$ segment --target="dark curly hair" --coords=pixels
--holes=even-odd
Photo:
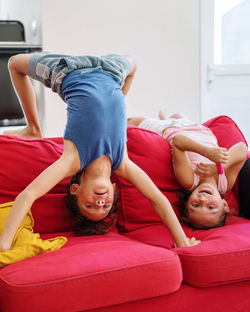
[[[191,194],[191,192],[187,190],[182,190],[184,191],[177,191],[178,201],[174,204],[178,207],[180,214],[180,220],[184,223],[190,227],[194,229],[199,229],[206,230],[214,228],[217,228],[225,225],[226,219],[228,213],[227,212],[223,212],[220,217],[217,223],[214,224],[210,226],[203,226],[195,224],[190,221],[188,213],[187,204],[189,197]]]
[[[108,215],[103,219],[98,221],[94,221],[90,220],[80,213],[79,206],[78,207],[77,199],[76,195],[71,194],[70,190],[71,184],[80,184],[80,179],[84,171],[83,169],[77,172],[71,179],[67,187],[67,191],[66,204],[68,210],[69,210],[75,226],[75,234],[79,236],[85,236],[94,235],[105,234],[110,232],[115,222],[116,217],[115,213],[117,212],[118,207],[117,203],[118,199],[117,190],[114,195],[114,200],[110,211]]]

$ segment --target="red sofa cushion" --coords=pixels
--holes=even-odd
[[[1,166],[0,183],[2,190],[0,193],[0,203],[3,203],[14,200],[17,195],[37,176],[52,163],[58,159],[62,153],[63,149],[63,141],[61,138],[49,139],[24,139],[11,136],[0,135],[0,162]],[[72,224],[64,202],[66,189],[69,179],[65,179],[57,185],[46,195],[34,202],[32,209],[32,213],[35,221],[39,219],[39,222],[35,222],[34,231],[39,233],[48,232],[59,232],[72,230]]]
[[[250,243],[249,239],[250,235],[250,221],[234,216],[228,219],[226,226],[220,228],[208,230],[194,230],[184,225],[183,227],[185,232],[188,237],[195,237],[203,242],[198,245],[193,247],[173,249],[179,256],[181,261],[183,272],[183,281],[188,284],[198,287],[208,287],[240,281],[250,280]],[[169,233],[164,225],[154,225],[146,227],[124,234],[127,237],[148,244],[169,249],[173,248],[173,241]]]
[[[230,118],[226,116],[220,116],[213,118],[205,122],[204,125],[210,128],[213,132],[217,138],[220,146],[228,148],[237,143],[238,142],[243,141],[246,145],[247,143],[241,131],[235,122]],[[238,178],[233,188],[233,192],[238,198]],[[229,198],[225,198],[230,202],[234,202],[233,203],[232,205],[237,207],[237,204],[234,198],[231,196],[229,200]],[[250,153],[248,151],[248,158],[250,157]],[[233,194],[231,194],[227,194],[227,196],[229,196]]]
[[[249,266],[250,258],[250,222],[234,216],[227,217],[227,225],[221,228],[207,231],[202,230],[196,231],[184,226],[185,231],[189,237],[194,236],[203,242],[197,246],[186,248],[181,248],[174,250],[179,254],[183,269],[184,281],[192,285],[202,287],[226,283],[236,280],[244,280],[250,278],[250,270]],[[172,238],[167,230],[156,215],[149,201],[142,196],[133,186],[120,178],[114,177],[118,186],[120,197],[120,206],[118,221],[118,227],[126,236],[148,244],[168,248],[173,248],[173,242]],[[176,195],[173,191],[180,188],[174,176],[169,145],[158,135],[145,130],[134,127],[128,128],[128,150],[130,158],[143,169],[145,170],[156,184],[173,204],[177,199]],[[234,122],[229,118],[225,116],[220,116],[205,123],[218,137],[219,144],[228,148],[232,145],[240,141],[246,142],[244,137]],[[232,210],[236,215],[237,211],[237,200],[232,190],[226,195]]]
[[[175,178],[172,165],[170,148],[167,142],[159,135],[146,130],[140,129],[136,127],[128,127],[127,133],[128,137],[127,147],[129,156],[137,165],[143,169],[170,200],[174,201],[178,200],[174,191],[180,189],[180,186]],[[113,175],[113,179],[117,186],[119,197],[118,227],[121,232],[126,232],[134,230],[147,225],[159,224],[161,221],[154,211],[150,202],[141,195],[134,186],[123,179]]]
[[[139,300],[169,294],[179,289],[182,281],[182,270],[178,255],[168,250],[147,245],[128,239],[117,233],[111,233],[103,236],[79,237],[68,236],[68,242],[62,249],[24,260],[1,269],[0,288],[1,311],[15,312],[20,311],[35,312],[54,311],[90,311],[91,309]]]
[[[234,281],[241,281],[250,280],[250,239],[250,221],[239,217],[232,217],[227,220],[226,226],[208,231],[195,231],[191,229],[186,229],[187,236],[194,236],[201,240],[202,243],[191,248],[180,248],[176,250],[181,260],[183,271],[183,280],[188,284],[200,287],[205,287],[231,283]]]
[[[205,122],[203,125],[209,128],[210,128],[217,138],[219,146],[229,148],[233,145],[239,142],[243,142],[247,144],[243,134],[237,125],[230,117],[222,115],[211,119]]]

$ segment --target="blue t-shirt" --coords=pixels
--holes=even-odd
[[[124,98],[120,85],[116,79],[109,74],[100,70],[95,70],[90,73],[82,73],[80,69],[66,76],[63,81],[62,88],[62,92],[64,99],[67,104],[67,122],[64,134],[64,138],[73,142],[77,147],[81,163],[81,168],[86,168],[95,160],[101,156],[106,155],[110,158],[112,166],[112,171],[118,169],[123,159],[124,149],[126,141],[126,114]]]

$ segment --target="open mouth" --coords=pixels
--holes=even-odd
[[[199,193],[204,193],[210,195],[212,195],[212,192],[210,190],[206,189],[202,189],[202,191],[201,189]]]

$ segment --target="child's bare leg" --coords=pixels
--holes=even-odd
[[[146,118],[144,117],[131,117],[127,118],[127,124],[133,126],[139,126],[139,124]]]
[[[39,123],[38,115],[36,105],[36,98],[34,90],[30,80],[28,76],[28,63],[32,55],[30,54],[20,54],[10,58],[9,63],[9,69],[13,85],[20,101],[27,121],[27,126],[22,129],[4,132],[4,134],[13,135],[29,138],[42,138],[42,134],[41,129]]]

